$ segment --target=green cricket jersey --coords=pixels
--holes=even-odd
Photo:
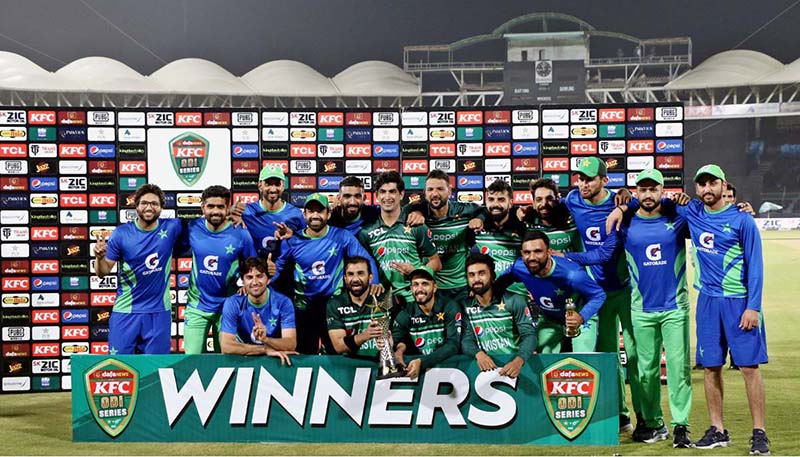
[[[477,352],[482,351],[489,355],[518,355],[527,361],[536,347],[536,334],[525,299],[515,293],[507,293],[501,298],[494,295],[490,304],[484,307],[479,304],[476,298],[472,298],[463,308],[464,315],[462,323],[462,352],[466,355],[474,357]]]
[[[432,238],[442,261],[442,269],[437,273],[436,278],[439,289],[449,290],[463,288],[467,286],[465,271],[466,258],[469,250],[467,240],[468,225],[470,220],[477,217],[483,219],[483,208],[477,204],[449,201],[447,214],[441,218],[435,218],[427,211],[426,222],[432,233]]]
[[[456,323],[458,311],[458,306],[437,295],[430,314],[425,314],[415,302],[410,303],[396,316],[392,329],[393,340],[395,344],[406,343],[406,355],[422,355],[422,368],[434,366],[448,357],[457,353],[460,346],[460,337]]]
[[[485,222],[483,230],[473,235],[468,232],[468,239],[471,239],[471,243],[477,251],[492,257],[495,263],[495,272],[498,277],[506,271],[520,255],[522,238],[526,230],[526,226],[517,217],[513,209],[508,220],[500,227],[496,227],[490,220]],[[520,295],[528,299],[530,295],[522,282],[514,282],[507,291]]]
[[[382,312],[379,308],[373,316],[373,309],[366,305],[371,302],[369,297],[363,306],[354,303],[347,291],[344,291],[332,297],[327,304],[327,330],[338,329],[346,330],[347,335],[354,335],[363,332],[369,325],[373,318],[384,316],[388,314],[387,312]],[[372,358],[376,357],[379,353],[376,340],[374,338],[367,341],[361,345],[359,351],[355,354],[350,354],[351,356],[368,357]]]

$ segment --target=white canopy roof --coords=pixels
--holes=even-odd
[[[696,67],[666,85],[666,90],[682,90],[745,86],[751,85],[761,78],[780,70],[784,66],[781,62],[763,53],[747,50],[730,50],[713,55]]]

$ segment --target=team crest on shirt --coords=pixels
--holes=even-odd
[[[172,139],[169,144],[170,156],[174,171],[178,177],[185,185],[190,186],[194,185],[201,177],[204,171],[208,161],[209,143],[207,139],[195,133],[187,132]]]
[[[590,422],[597,403],[600,380],[600,375],[599,371],[582,361],[570,357],[556,362],[543,370],[541,377],[543,398],[549,418],[557,430],[565,437],[570,440],[577,438],[586,428]]]

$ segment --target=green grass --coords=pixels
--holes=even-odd
[[[620,446],[596,447],[551,447],[490,445],[366,444],[253,444],[218,443],[187,444],[123,443],[72,443],[71,438],[71,410],[69,393],[0,396],[0,442],[4,443],[0,454],[32,455],[361,455],[611,455],[616,453],[624,455],[748,455],[751,421],[741,376],[738,371],[725,370],[725,423],[732,436],[731,448],[706,451],[690,449],[672,450],[671,441],[648,445],[631,442],[630,436],[621,436]],[[795,431],[796,410],[800,400],[800,369],[800,352],[795,350],[797,343],[796,331],[800,326],[800,309],[794,300],[800,295],[800,279],[796,267],[800,262],[800,232],[783,233],[769,232],[764,236],[765,277],[764,304],[770,363],[762,368],[767,390],[767,427],[774,455],[800,455],[800,444]],[[694,393],[691,419],[693,438],[698,438],[708,425],[701,371],[692,371]],[[663,401],[666,415],[668,409]]]

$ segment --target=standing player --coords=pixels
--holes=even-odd
[[[599,321],[597,351],[619,353],[619,328],[621,323],[627,359],[627,376],[630,383],[633,408],[637,415],[637,427],[641,428],[645,426],[641,417],[641,383],[639,379],[638,360],[630,313],[631,292],[627,265],[619,249],[608,262],[590,267],[590,274],[606,293],[607,298],[599,313]],[[606,236],[606,231],[602,229],[608,216],[616,206],[616,193],[605,187],[608,182],[606,164],[596,157],[588,157],[581,160],[576,172],[579,176],[578,188],[570,191],[565,200],[566,205],[573,216],[586,251],[591,251],[600,247]],[[620,431],[632,431],[628,409],[625,399],[625,377],[620,362],[618,370],[618,380],[620,419]]]
[[[439,294],[458,303],[464,302],[467,298],[468,294],[464,272],[466,257],[469,251],[467,240],[467,230],[477,231],[483,227],[483,218],[482,209],[478,204],[449,201],[452,193],[448,175],[439,169],[432,171],[427,175],[425,185],[425,202],[421,207],[422,212],[431,231],[433,241],[437,248],[442,264],[441,270],[437,272],[437,282],[439,289]]]
[[[398,306],[398,310],[408,303],[413,302],[408,275],[417,268],[427,265],[435,272],[441,269],[440,257],[431,240],[431,232],[426,225],[409,226],[403,216],[400,205],[404,195],[404,183],[400,175],[395,171],[380,174],[376,180],[377,198],[380,208],[380,215],[374,223],[364,225],[358,236],[361,243],[369,248],[377,262],[381,272],[385,275],[386,282],[392,286],[395,298],[405,301]]]
[[[363,182],[358,177],[352,176],[347,176],[341,182],[339,188],[337,202],[337,206],[331,210],[331,216],[329,222],[330,226],[341,228],[351,233],[352,235],[357,236],[362,227],[373,223],[379,218],[380,210],[377,206],[369,205],[364,205],[364,189]]]
[[[658,170],[648,169],[639,173],[637,180],[637,195],[641,205],[633,217],[627,219],[618,234],[613,231],[604,241],[603,246],[588,253],[568,253],[567,257],[582,264],[601,263],[610,259],[619,246],[623,246],[632,283],[631,316],[636,339],[640,374],[643,389],[642,413],[646,426],[633,435],[634,441],[652,443],[669,438],[663,421],[660,372],[662,343],[666,350],[667,382],[674,438],[672,447],[685,448],[692,446],[688,431],[692,396],[689,345],[689,307],[686,277],[686,258],[685,239],[689,233],[686,221],[682,216],[666,214],[661,204],[663,191],[663,176]]]
[[[293,274],[295,286],[293,299],[296,310],[298,334],[298,352],[305,354],[318,354],[320,349],[320,339],[322,339],[326,352],[332,354],[336,353],[328,337],[326,325],[326,311],[327,303],[333,295],[338,294],[342,287],[344,256],[359,256],[370,259],[369,253],[348,231],[327,225],[330,214],[327,197],[318,193],[307,196],[304,207],[304,215],[307,225],[306,229],[285,240],[279,258],[269,267],[274,269],[276,277],[285,271]],[[378,269],[371,260],[370,265],[375,286],[371,286],[371,293],[380,294],[384,289],[377,283]],[[286,269],[289,262],[294,262],[294,269]],[[272,263],[270,254],[268,261]]]
[[[224,301],[221,326],[221,349],[224,354],[253,355],[267,355],[281,358],[282,363],[291,364],[288,355],[295,354],[296,337],[294,310],[290,299],[269,287],[270,279],[266,262],[262,258],[250,257],[242,263],[239,270],[244,285],[245,295],[233,295]]]
[[[696,192],[702,200],[691,200],[688,206],[677,208],[679,214],[687,219],[695,252],[695,269],[694,287],[699,291],[696,314],[697,332],[697,360],[704,368],[704,385],[711,426],[694,446],[703,450],[730,445],[730,437],[723,423],[723,391],[722,372],[726,351],[730,349],[733,361],[739,367],[744,378],[748,401],[753,423],[751,455],[769,455],[769,441],[764,429],[765,403],[764,385],[759,365],[768,362],[764,322],[762,312],[763,264],[760,235],[752,216],[721,199],[726,185],[725,174],[718,165],[708,164],[700,168],[695,175]],[[615,225],[624,209],[620,208],[611,217],[608,225]]]
[[[305,228],[305,220],[300,209],[289,203],[281,198],[285,189],[286,177],[281,168],[275,165],[267,165],[260,171],[258,186],[260,197],[259,201],[248,203],[241,214],[241,218],[251,235],[256,248],[263,257],[271,254],[276,258],[279,254],[279,246],[276,240],[276,231],[281,231],[284,225],[295,233]],[[234,206],[234,218],[241,212],[240,204]]]
[[[551,178],[541,178],[531,183],[530,187],[533,203],[522,221],[526,224],[527,230],[538,230],[546,233],[550,241],[550,248],[557,251],[566,252],[579,252],[583,251],[580,235],[570,213],[565,204],[560,198],[558,186]]]
[[[532,231],[525,234],[521,244],[521,257],[516,260],[497,281],[496,291],[503,291],[507,285],[516,280],[523,283],[539,305],[541,313],[537,329],[538,353],[555,353],[560,352],[565,333],[565,327],[576,328],[588,321],[599,311],[606,297],[604,292],[584,270],[572,262],[555,260],[549,252],[549,237],[542,231]],[[567,316],[565,307],[567,299],[572,299],[579,311]]]
[[[536,333],[528,311],[526,299],[516,293],[508,293],[501,295],[494,293],[495,267],[492,257],[484,254],[473,253],[466,259],[466,274],[472,298],[461,307],[465,317],[462,321],[462,352],[468,356],[475,357],[481,371],[494,370],[497,366],[492,356],[505,355],[516,356],[501,368],[499,374],[513,378],[519,376],[522,367],[536,348]]]
[[[495,267],[494,274],[498,275],[505,271],[519,256],[521,239],[525,232],[525,225],[516,217],[516,212],[512,211],[513,191],[510,185],[502,179],[497,179],[488,186],[485,211],[487,219],[482,230],[476,233],[467,230],[468,244],[473,245],[476,251],[491,256]],[[508,291],[521,296],[527,301],[531,297],[523,284],[518,282],[509,286]]]
[[[327,305],[327,325],[329,337],[337,353],[357,357],[375,359],[379,353],[377,340],[381,335],[381,329],[372,319],[386,314],[374,309],[369,305],[373,305],[369,291],[373,276],[370,270],[370,263],[365,257],[353,256],[345,259],[344,276],[344,290],[331,298]]]
[[[109,322],[109,350],[111,354],[133,354],[138,351],[147,354],[165,354],[170,352],[171,302],[168,287],[173,251],[183,232],[182,222],[178,219],[159,219],[165,199],[162,189],[153,184],[145,184],[135,191],[134,198],[138,218],[116,228],[108,240],[98,238],[95,249],[97,275],[101,278],[110,273],[116,264],[120,262],[119,282],[116,299]]]
[[[184,336],[185,354],[200,354],[204,350],[209,329],[213,329],[214,351],[219,353],[219,326],[222,306],[226,298],[236,292],[237,273],[241,261],[256,254],[250,234],[245,230],[233,226],[226,218],[231,195],[229,190],[222,186],[210,186],[203,191],[201,198],[201,207],[204,217],[196,219],[189,224],[188,236],[192,257],[192,267],[185,319]]]
[[[406,367],[408,378],[416,378],[426,369],[434,366],[458,352],[460,345],[460,338],[456,324],[458,305],[437,294],[437,286],[433,271],[428,267],[421,267],[410,273],[411,289],[415,302],[407,305],[397,316],[392,327],[392,337],[395,347],[395,355],[398,362]],[[406,366],[403,355],[421,355],[421,357],[410,361]]]

